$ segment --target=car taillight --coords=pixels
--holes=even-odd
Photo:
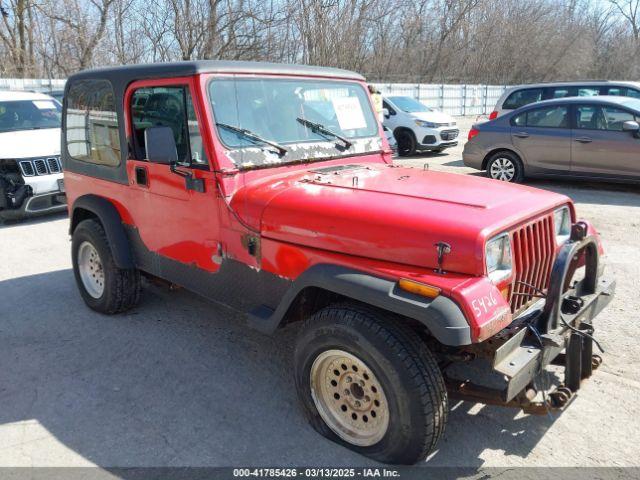
[[[468,141],[469,141],[479,134],[479,130],[472,128],[469,132],[468,137]]]
[[[497,118],[498,116],[498,111],[493,111],[489,116],[489,120],[493,120]]]

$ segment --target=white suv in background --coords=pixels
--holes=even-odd
[[[27,92],[0,91],[0,221],[65,210],[66,206],[66,197],[64,193],[62,166],[60,159],[61,129],[61,106],[54,98],[43,94]]]
[[[521,107],[538,101],[568,97],[584,97],[604,95],[640,98],[640,83],[625,81],[584,81],[582,82],[563,82],[521,85],[512,87],[505,90],[499,99],[494,110],[489,116],[490,120]]]
[[[458,144],[457,138],[459,133],[455,120],[449,115],[426,106],[413,98],[405,96],[391,96],[383,98],[383,106],[384,118],[383,125],[392,131],[397,142],[398,155],[409,156],[414,154],[418,151],[426,151],[441,152],[445,149]]]

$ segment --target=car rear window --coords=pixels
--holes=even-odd
[[[516,109],[531,103],[537,102],[541,100],[543,95],[543,88],[534,88],[532,89],[527,89],[517,90],[510,94],[507,98],[503,104],[503,109]]]
[[[118,121],[115,106],[115,98],[112,86],[107,80],[79,80],[70,86],[67,102],[65,121],[65,138],[69,155],[77,160],[100,165],[113,166],[118,166],[121,160]]]

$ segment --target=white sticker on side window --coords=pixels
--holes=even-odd
[[[341,129],[346,130],[358,129],[366,127],[366,121],[359,101],[357,97],[336,97],[331,100]]]
[[[41,110],[47,110],[56,109],[56,107],[53,101],[49,100],[33,100],[33,103],[36,107],[37,108]]]

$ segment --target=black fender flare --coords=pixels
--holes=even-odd
[[[471,343],[471,330],[463,312],[455,302],[449,298],[441,295],[433,299],[422,297],[402,290],[397,286],[397,282],[345,267],[331,264],[318,264],[309,268],[298,277],[284,295],[278,306],[267,319],[262,319],[263,326],[262,330],[275,330],[283,321],[290,307],[302,290],[308,287],[316,287],[395,313],[414,319],[423,324],[440,343],[452,346],[466,345]]]
[[[128,237],[119,214],[114,204],[106,198],[91,194],[87,194],[80,197],[74,202],[71,210],[70,223],[70,234],[72,234],[78,223],[84,218],[80,215],[76,215],[79,210],[85,210],[95,215],[101,223],[104,229],[111,249],[115,264],[118,268],[127,269],[136,268]]]

